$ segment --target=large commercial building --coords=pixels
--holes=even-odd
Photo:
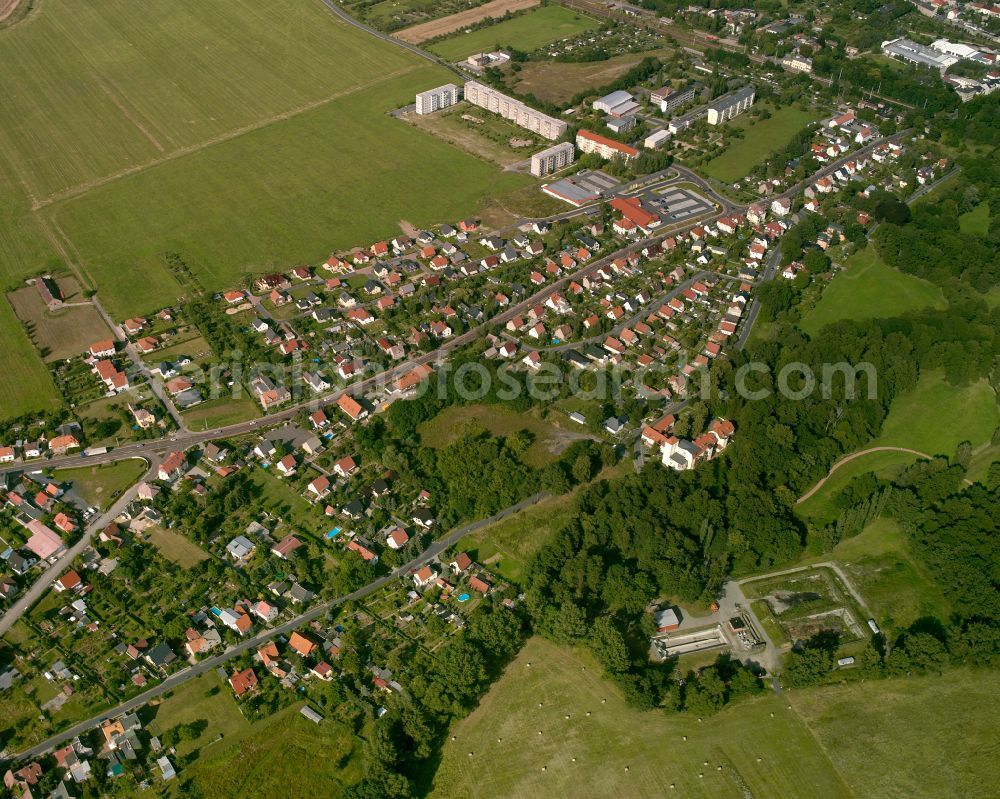
[[[639,104],[635,101],[631,94],[622,90],[618,90],[600,98],[594,101],[592,105],[594,109],[605,113],[615,117],[621,117],[630,114],[639,108]]]
[[[960,57],[937,50],[904,38],[882,42],[882,52],[886,55],[915,65],[943,71],[958,62]]]
[[[465,99],[472,104],[499,115],[530,131],[550,140],[557,140],[567,130],[567,123],[544,114],[519,101],[478,82],[470,80],[466,82],[464,91]]]
[[[530,162],[530,173],[535,176],[541,176],[555,172],[573,163],[575,156],[575,148],[571,142],[564,142],[543,150],[533,155]]]
[[[695,96],[696,88],[694,84],[689,84],[688,86],[675,90],[668,86],[662,88],[652,92],[650,98],[653,103],[659,106],[662,113],[667,113],[693,100]]]
[[[627,161],[638,156],[640,152],[635,148],[587,130],[580,130],[577,134],[576,141],[577,147],[584,153],[596,153],[606,160],[620,155]]]
[[[416,94],[416,113],[422,115],[432,113],[456,104],[459,97],[459,91],[457,86],[451,83]]]
[[[707,105],[707,120],[709,124],[718,125],[736,116],[750,108],[755,99],[755,90],[753,86],[746,86],[734,92],[716,99]]]

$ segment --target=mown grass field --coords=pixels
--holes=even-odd
[[[744,128],[744,137],[734,143],[721,154],[704,165],[702,169],[707,174],[725,183],[733,183],[743,178],[757,165],[786,145],[797,132],[818,118],[817,114],[792,107],[784,107],[773,111],[768,119],[756,120],[748,116],[738,117],[730,124]]]
[[[180,532],[174,530],[157,527],[152,527],[147,532],[150,541],[165,558],[183,568],[189,568],[206,559],[210,556],[193,541]]]
[[[919,560],[912,556],[908,539],[893,519],[881,518],[871,523],[858,535],[840,542],[833,551],[821,557],[825,560],[834,560],[840,564],[855,587],[859,590],[884,631],[891,635],[892,631],[904,629],[919,618],[929,615],[940,617],[947,616],[949,605],[938,586]]]
[[[776,799],[842,797],[852,794],[796,712],[787,709],[787,702],[771,694],[731,708],[701,723],[693,716],[638,711],[628,707],[615,688],[601,677],[601,669],[586,652],[565,649],[539,638],[531,639],[472,715],[451,728],[456,740],[447,742],[431,796],[443,799],[468,795],[483,798],[527,799],[538,796],[611,797],[676,796],[694,799]]]
[[[531,557],[550,537],[572,519],[575,512],[575,501],[578,490],[570,493],[551,497],[509,518],[476,531],[462,539],[457,546],[469,553],[473,560],[487,565],[509,580],[520,582]]]
[[[494,50],[497,46],[514,48],[526,52],[531,52],[550,43],[578,35],[587,31],[597,29],[601,23],[593,18],[559,5],[544,6],[513,18],[470,32],[449,37],[429,46],[430,50],[445,59],[456,61],[477,53]]]
[[[932,283],[903,273],[885,264],[872,246],[852,254],[846,261],[843,270],[838,273],[824,290],[817,304],[802,317],[799,328],[813,337],[826,325],[843,319],[860,320],[875,318],[888,318],[931,307],[941,307],[944,302],[940,289]]]
[[[4,376],[4,387],[0,392],[0,417],[14,417],[33,411],[54,409],[60,402],[51,376],[8,302],[3,297],[0,301],[0,339],[5,344],[0,350],[0,369]]]
[[[137,482],[148,469],[145,461],[137,459],[130,459],[108,464],[57,470],[52,473],[57,480],[71,482],[74,492],[91,505],[103,508],[110,506],[116,497]]]
[[[505,194],[530,180],[498,169],[386,114],[390,110],[412,100],[413,90],[440,83],[445,73],[429,65],[360,90],[308,112],[126,178],[49,209],[101,289],[100,294],[110,313],[119,316],[148,312],[175,298],[182,290],[165,266],[164,252],[178,252],[204,288],[217,289],[236,284],[246,273],[317,261],[331,252],[398,232],[401,219],[421,226],[474,213],[485,194]],[[127,270],[143,274],[142,283],[118,280]],[[372,143],[378,141],[377,155],[373,156]]]
[[[1000,688],[1000,676],[994,671],[961,670],[934,677],[871,681],[789,693],[791,703],[856,797],[871,799],[935,799],[946,797],[985,799],[997,796],[995,764],[1000,752],[1000,738],[996,734],[995,698]]]
[[[566,649],[532,638],[473,714],[451,728],[456,740],[446,743],[431,796],[442,799],[468,795],[483,798],[525,799],[538,796],[610,797],[670,796],[719,799],[819,799],[823,797],[865,797],[869,799],[934,799],[945,796],[990,797],[992,764],[998,749],[990,698],[1000,685],[997,674],[960,671],[938,678],[879,681],[765,696],[735,705],[701,723],[693,716],[636,711],[626,706],[614,687],[600,677],[600,669],[588,654]]]

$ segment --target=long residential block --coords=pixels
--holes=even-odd
[[[520,101],[505,95],[477,81],[470,80],[466,82],[464,90],[465,99],[472,104],[499,115],[530,131],[550,140],[555,140],[564,134],[567,128],[567,123],[542,113]]]
[[[720,97],[708,104],[707,109],[707,120],[709,124],[718,125],[736,116],[750,108],[755,99],[755,90],[753,86],[746,86],[732,93]]]

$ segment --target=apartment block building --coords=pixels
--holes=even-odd
[[[581,130],[577,133],[576,146],[584,153],[595,153],[607,160],[619,155],[627,161],[638,156],[640,152],[635,148],[587,130]]]
[[[466,82],[464,91],[465,99],[472,104],[510,120],[519,126],[550,140],[557,140],[567,130],[567,123],[542,113],[518,100],[507,96],[477,81],[470,80]]]
[[[753,86],[746,86],[736,91],[718,98],[707,105],[707,120],[709,124],[717,125],[731,119],[750,108],[755,99],[755,90]]]
[[[668,113],[681,106],[691,101],[695,98],[696,88],[694,84],[690,84],[682,88],[675,90],[668,86],[662,88],[652,92],[650,98],[652,102],[659,107],[662,113]]]
[[[459,90],[457,86],[450,83],[416,94],[416,113],[420,115],[430,114],[456,104],[459,98]]]
[[[530,162],[530,173],[538,177],[555,172],[573,163],[575,156],[575,148],[571,142],[564,142],[543,150],[533,155]]]

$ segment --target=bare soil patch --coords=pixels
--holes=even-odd
[[[54,361],[81,354],[93,342],[112,337],[112,333],[96,309],[90,304],[66,306],[54,311],[49,311],[35,286],[26,286],[7,295],[15,313],[25,327],[31,339],[42,354],[44,361]]]
[[[540,4],[540,0],[493,0],[481,6],[407,28],[394,34],[398,38],[408,43],[417,44],[456,31],[490,17],[501,17],[510,12],[524,10]]]

